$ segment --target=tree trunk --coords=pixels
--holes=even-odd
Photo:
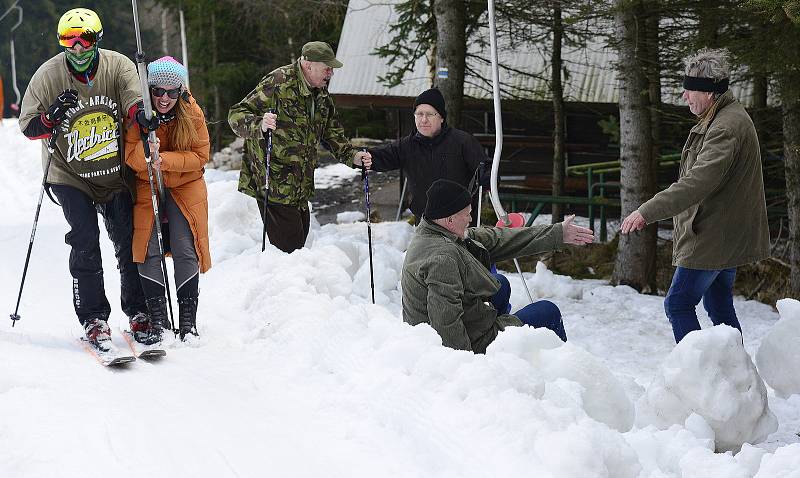
[[[647,4],[648,16],[646,22],[646,38],[645,51],[649,89],[650,112],[652,145],[652,158],[653,162],[652,175],[653,187],[657,189],[657,172],[659,167],[662,120],[661,79],[660,49],[659,40],[660,0],[649,0]]]
[[[790,297],[800,297],[800,79],[797,74],[787,74],[781,78],[781,91],[785,164],[787,211],[789,223],[790,249]]]
[[[649,93],[650,89],[646,71],[646,63],[641,55],[647,50],[643,44],[646,38],[645,23],[646,16],[643,0],[615,0],[615,27],[619,53],[618,66],[619,80],[621,188],[621,205],[623,218],[635,210],[644,202],[652,197],[655,191],[653,168]],[[643,292],[652,292],[655,288],[656,224],[652,224],[640,232],[621,235],[612,279],[613,283],[629,285]]]
[[[768,111],[767,101],[769,86],[768,88],[769,80],[767,74],[763,73],[755,73],[753,79],[752,107],[751,109],[753,122],[756,128],[763,157],[766,150],[766,145],[769,141],[770,133],[767,126],[767,121],[772,113]]]
[[[552,196],[563,196],[564,192],[565,164],[565,127],[566,123],[561,72],[562,68],[562,60],[561,56],[563,31],[561,1],[555,0],[553,10],[553,37],[551,61],[551,90],[553,98],[553,114],[554,122],[553,145],[553,163]],[[563,205],[554,203],[551,207],[552,218],[550,222],[554,224],[562,221],[564,216]]]
[[[447,109],[447,121],[451,126],[460,127],[462,114],[464,83],[466,51],[466,21],[465,16],[466,6],[464,0],[434,0],[434,13],[437,25],[436,68],[437,73],[433,84],[442,91]]]
[[[216,151],[220,144],[221,140],[223,117],[221,110],[221,101],[218,84],[215,82],[212,88],[213,99],[214,103],[214,122],[213,133],[211,139],[211,151]],[[210,19],[211,23],[211,52],[212,56],[211,65],[211,70],[216,76],[218,63],[218,53],[216,31],[216,15],[212,12]]]

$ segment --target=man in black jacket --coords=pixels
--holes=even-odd
[[[446,109],[444,99],[440,91],[434,88],[425,91],[416,98],[414,105],[414,115],[416,130],[408,136],[385,146],[368,150],[369,155],[364,161],[367,167],[374,171],[388,171],[402,168],[407,176],[412,197],[410,208],[418,224],[426,205],[426,192],[434,181],[441,179],[451,180],[468,188],[476,175],[482,176],[476,181],[487,188],[489,167],[479,168],[482,163],[489,161],[477,140],[467,132],[448,126],[446,122]],[[477,211],[477,195],[473,199],[473,210]],[[474,226],[479,215],[475,213]],[[484,170],[485,174],[480,173],[480,169]]]

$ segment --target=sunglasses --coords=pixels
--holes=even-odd
[[[72,48],[79,43],[85,48],[90,48],[96,44],[98,39],[97,33],[91,30],[87,30],[79,28],[70,28],[60,35],[59,36],[59,44],[64,47],[68,48]]]
[[[151,94],[155,97],[160,98],[166,93],[169,99],[176,99],[180,96],[181,92],[181,87],[173,89],[167,89],[159,87],[150,87]]]

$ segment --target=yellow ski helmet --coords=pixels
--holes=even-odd
[[[86,49],[97,43],[102,38],[103,30],[102,24],[98,16],[94,11],[84,8],[74,8],[63,14],[58,24],[58,37],[60,45],[68,48],[72,47],[77,43],[81,43]]]

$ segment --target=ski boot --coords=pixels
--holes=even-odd
[[[139,342],[146,345],[150,345],[158,343],[162,341],[164,325],[169,323],[167,316],[167,308],[166,297],[160,297],[148,298],[146,301],[150,316],[149,329],[147,335]]]
[[[138,343],[144,343],[150,333],[150,316],[144,312],[138,312],[137,314],[129,318],[130,330],[133,337]]]
[[[185,340],[185,336],[188,334],[199,336],[196,327],[196,316],[198,301],[198,297],[183,297],[178,299],[179,311],[179,336],[182,341]]]
[[[113,350],[113,343],[111,339],[111,331],[106,321],[102,319],[95,318],[87,320],[84,326],[86,337],[89,343],[101,352],[109,352]]]

